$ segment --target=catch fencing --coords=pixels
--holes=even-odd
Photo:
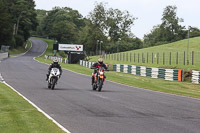
[[[183,78],[184,72],[184,70],[180,69],[172,69],[156,68],[148,67],[132,65],[126,65],[117,64],[113,65],[113,71],[126,73],[130,73],[130,74],[142,76],[154,78],[160,78],[165,80],[174,81],[184,81],[184,76]]]

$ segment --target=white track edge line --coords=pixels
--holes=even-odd
[[[9,87],[19,95],[27,101],[33,106],[40,112],[45,115],[48,119],[52,120],[55,124],[65,132],[70,133],[72,133],[64,127],[50,116],[37,106],[27,98],[20,93],[7,83],[3,80],[3,82],[1,83],[3,83]],[[31,48],[32,47],[32,43],[30,40],[31,44]],[[24,52],[23,56],[25,54]],[[44,52],[41,54],[42,55]],[[35,61],[35,56],[34,59]],[[19,56],[21,56],[20,54]],[[47,46],[48,48],[48,45]]]
[[[20,96],[27,101],[33,106],[40,112],[46,116],[47,118],[51,120],[64,131],[68,133],[70,133],[70,131],[69,131],[56,121],[50,116],[41,109],[28,99],[16,90],[10,85],[4,81],[2,82],[9,87],[14,91]]]

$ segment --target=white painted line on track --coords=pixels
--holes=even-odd
[[[20,93],[10,85],[4,81],[2,76],[1,75],[0,73],[1,79],[2,77],[2,83],[3,83],[9,87],[19,95],[27,101],[33,106],[40,112],[45,115],[48,119],[52,120],[55,124],[65,132],[68,133],[72,133],[64,127],[50,116],[37,106],[27,98]],[[31,48],[32,47],[32,43],[30,40],[31,44]],[[27,53],[22,54],[24,55],[25,54]],[[21,56],[22,56],[22,55],[18,55]],[[48,48],[48,45],[47,46]]]
[[[20,93],[7,83],[4,81],[2,82],[9,87],[19,95],[27,101],[33,106],[40,112],[45,115],[48,119],[52,120],[56,125],[64,131],[68,133],[70,133],[70,131],[69,131],[56,121],[50,116],[41,109],[28,99]]]

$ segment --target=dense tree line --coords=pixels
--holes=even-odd
[[[131,28],[134,24],[134,22],[137,18],[132,16],[128,11],[122,11],[118,9],[107,8],[107,4],[102,2],[96,3],[94,9],[89,13],[87,17],[83,17],[78,11],[68,7],[54,7],[51,11],[41,10],[35,10],[35,5],[34,0],[0,0],[0,45],[8,45],[12,48],[18,47],[23,45],[26,40],[32,35],[37,35],[51,38],[52,39],[58,40],[59,43],[82,44],[84,45],[84,49],[89,53],[95,54],[99,49],[103,50],[107,52],[119,52],[147,47],[159,45],[184,39],[188,37],[188,27],[182,26],[178,23],[180,23],[184,20],[176,16],[177,8],[176,6],[168,6],[164,9],[163,14],[161,19],[162,23],[153,27],[153,28],[149,34],[144,35],[143,42],[138,38],[131,32]],[[200,31],[198,28],[189,26],[189,33],[190,37],[200,36]]]
[[[67,7],[63,8],[55,7],[51,11],[37,10],[39,25],[35,34],[45,36],[56,39],[61,43],[68,43],[83,44],[86,51],[96,53],[98,49],[104,50],[107,52],[119,52],[147,47],[164,44],[184,39],[188,37],[188,31],[186,27],[179,24],[179,23],[184,22],[182,18],[177,17],[177,6],[168,6],[164,9],[163,14],[161,19],[162,23],[153,27],[153,28],[149,34],[144,35],[143,43],[139,38],[135,37],[133,33],[131,33],[131,28],[137,18],[133,17],[128,11],[120,11],[119,9],[107,8],[107,4],[100,2],[101,3],[96,3],[94,9],[90,12],[86,18],[85,18],[76,10]],[[200,30],[195,27],[188,27],[191,29],[189,31],[190,37],[200,36]]]
[[[42,36],[47,36],[51,38],[59,41],[60,43],[83,44],[85,49],[89,54],[92,50],[94,54],[97,49],[99,50],[101,44],[101,49],[110,52],[117,52],[117,46],[118,44],[119,51],[123,51],[140,48],[142,43],[140,39],[136,38],[131,32],[131,27],[133,23],[136,18],[132,17],[128,11],[123,12],[117,9],[107,9],[105,3],[96,3],[94,10],[90,12],[88,16],[85,18],[76,10],[74,10],[68,7],[61,8],[57,6],[50,11],[41,10],[37,10],[39,26],[37,27],[37,31],[32,33]]]
[[[36,29],[37,25],[36,15],[37,16],[35,9],[34,10],[35,4],[33,0],[0,0],[0,45],[8,45],[12,47],[10,48],[15,48],[19,46],[22,46],[26,40],[30,37],[30,31]]]
[[[175,6],[168,6],[164,9],[162,17],[162,22],[160,25],[154,26],[150,33],[145,35],[144,37],[144,41],[145,47],[153,46],[158,45],[164,44],[184,39],[188,37],[188,28],[189,30],[189,37],[193,37],[200,36],[200,31],[198,28],[194,27],[188,27],[182,26],[178,23],[183,22],[183,20],[182,18],[178,18],[176,13],[177,11],[177,7]]]

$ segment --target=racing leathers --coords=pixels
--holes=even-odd
[[[97,62],[98,63],[94,63],[91,67],[91,69],[94,69],[94,71],[92,75],[92,86],[94,82],[94,77],[97,73],[98,74],[97,72],[98,68],[102,67],[106,70],[108,71],[108,67],[103,63],[101,64]],[[105,74],[104,77],[105,78],[106,78]],[[98,76],[99,75],[97,75],[97,76]]]
[[[60,63],[59,65],[56,61],[56,63],[52,63],[49,67],[48,70],[47,79],[45,80],[48,80],[50,73],[52,68],[58,68],[60,72],[60,77],[62,74],[62,69],[60,65]]]

